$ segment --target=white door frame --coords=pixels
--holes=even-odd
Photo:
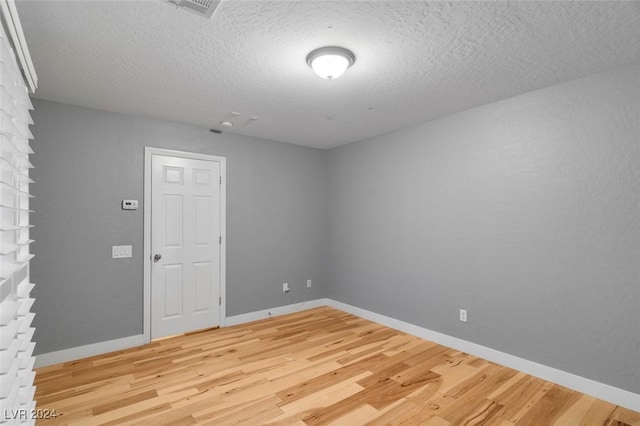
[[[150,147],[145,147],[144,182],[144,244],[143,255],[144,263],[143,332],[145,342],[149,343],[151,339],[151,259],[152,255],[151,238],[151,205],[152,193],[151,189],[152,173],[152,156],[156,155],[219,162],[222,182],[220,187],[221,231],[220,260],[220,293],[221,301],[219,312],[220,326],[224,326],[226,317],[226,158],[224,157]]]

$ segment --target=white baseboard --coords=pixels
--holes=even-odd
[[[586,378],[470,342],[370,311],[330,299],[324,298],[227,317],[223,326],[230,326],[267,318],[270,312],[272,317],[323,306],[329,306],[404,332],[508,367],[629,409],[640,412],[640,395]],[[144,334],[129,337],[38,355],[36,356],[35,368],[51,365],[138,346],[145,344]]]
[[[38,368],[65,362],[73,361],[84,358],[139,346],[145,344],[145,340],[144,335],[136,335],[128,337],[81,346],[37,355],[34,368]]]
[[[144,335],[136,335],[134,336],[96,343],[88,345],[37,355],[34,368],[38,368],[71,361],[93,356],[144,345],[146,342]],[[240,324],[261,319],[268,318],[270,312],[272,317],[328,305],[329,299],[316,299],[312,300],[243,314],[226,318],[223,326],[228,326]]]
[[[327,298],[327,305],[332,307],[389,327],[484,359],[560,385],[635,411],[640,411],[640,395],[586,378],[518,357],[480,345],[431,330],[360,308]]]
[[[323,298],[278,307],[232,316],[226,318],[224,326],[231,326],[245,323],[262,319],[269,318],[269,314],[270,312],[272,317],[296,312],[323,306],[329,305],[330,301],[329,299]]]

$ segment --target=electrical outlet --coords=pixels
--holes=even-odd
[[[467,310],[465,309],[460,309],[459,314],[459,320],[466,323],[467,321]]]
[[[311,288],[312,286],[312,281],[313,280],[309,279],[307,281],[306,287],[307,285],[307,288]]]
[[[283,283],[282,287],[282,291],[285,293],[289,292],[290,291],[289,284],[287,283]]]

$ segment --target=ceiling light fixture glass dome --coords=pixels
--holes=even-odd
[[[335,79],[341,76],[348,68],[354,64],[355,60],[355,55],[350,51],[344,48],[335,46],[328,46],[316,49],[309,53],[306,59],[307,63],[313,70],[316,74],[322,78],[329,80]]]

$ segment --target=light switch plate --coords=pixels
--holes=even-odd
[[[131,258],[132,256],[132,246],[130,245],[125,245],[123,246],[112,246],[112,258],[116,259],[117,258]]]

